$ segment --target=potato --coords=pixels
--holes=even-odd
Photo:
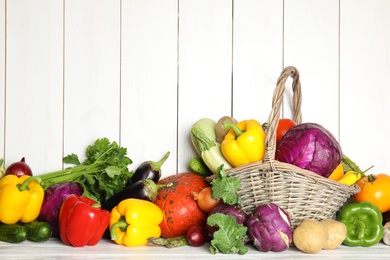
[[[324,219],[319,222],[321,222],[325,225],[328,231],[328,240],[327,244],[322,248],[326,250],[334,249],[340,246],[346,237],[347,230],[345,224],[341,222],[334,219]]]
[[[293,242],[296,247],[303,252],[313,254],[320,252],[325,245],[327,244],[328,240],[328,232],[325,225],[319,221],[310,219],[305,219],[296,227],[293,233]]]
[[[226,129],[223,129],[223,123],[227,123],[225,122],[237,124],[238,122],[237,120],[231,117],[227,116],[224,116],[220,118],[216,124],[216,140],[218,143],[222,143],[226,134],[229,132],[230,128]]]

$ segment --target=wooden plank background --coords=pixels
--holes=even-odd
[[[320,123],[331,131],[341,143],[343,150],[364,169],[375,164],[372,173],[390,173],[388,150],[390,143],[390,126],[387,121],[387,114],[390,108],[390,1],[386,0],[247,0],[243,1],[225,0],[84,0],[0,0],[0,156],[6,160],[6,165],[25,157],[35,173],[39,174],[63,168],[62,157],[70,153],[77,153],[82,158],[86,147],[98,138],[107,137],[127,148],[134,169],[144,160],[159,160],[168,150],[172,153],[163,167],[164,176],[187,170],[187,162],[195,153],[189,139],[190,126],[201,117],[216,119],[229,114],[240,120],[254,118],[265,123],[271,110],[272,94],[278,77],[283,67],[293,65],[300,70],[303,93],[303,121]],[[283,113],[287,117],[291,116],[291,89],[288,86]]]

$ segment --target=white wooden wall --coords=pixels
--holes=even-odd
[[[276,81],[283,67],[293,65],[300,70],[303,93],[303,121],[320,123],[331,131],[341,143],[344,152],[357,162],[363,169],[373,165],[372,173],[390,172],[390,125],[387,120],[390,107],[390,0],[127,0],[0,0],[0,156],[6,160],[6,165],[25,157],[35,174],[61,169],[63,156],[74,152],[82,157],[86,147],[98,138],[107,137],[127,148],[135,169],[144,160],[158,160],[169,150],[172,154],[163,167],[164,176],[187,170],[188,160],[195,154],[189,140],[189,129],[198,118],[207,117],[217,120],[224,115],[231,115],[240,120],[252,118],[265,122],[271,109],[271,100]],[[290,100],[286,98],[285,117],[290,115]]]

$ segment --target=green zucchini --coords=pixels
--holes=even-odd
[[[207,176],[211,175],[212,173],[211,171],[204,162],[202,158],[200,156],[196,156],[192,158],[191,158],[189,162],[189,166],[190,170],[201,175],[206,177]]]
[[[199,142],[192,132],[193,129],[201,130],[207,138],[213,141],[216,141],[216,125],[217,123],[213,120],[209,118],[201,118],[192,125],[191,130],[190,136],[193,146],[198,154],[199,155],[201,155],[201,150],[199,146]]]
[[[33,222],[25,224],[24,225],[27,235],[27,240],[29,240],[35,242],[41,242],[46,241],[51,238],[52,234],[52,230],[49,224],[46,222],[33,221]]]
[[[223,169],[226,170],[233,168],[223,155],[221,149],[220,145],[217,141],[209,139],[205,134],[200,128],[192,128],[191,131],[192,135],[197,142],[199,146],[201,153],[201,157],[203,161],[211,171],[211,172],[215,174],[220,166],[223,165]]]
[[[17,224],[2,224],[4,223],[0,224],[0,241],[2,241],[12,243],[19,243],[25,241],[27,238],[27,233],[26,229],[23,225]]]

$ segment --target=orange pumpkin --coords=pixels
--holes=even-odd
[[[167,187],[160,188],[156,197],[153,202],[162,210],[164,218],[160,225],[161,229],[161,237],[168,238],[185,235],[190,227],[196,225],[206,225],[207,214],[199,208],[197,202],[193,197],[193,192],[197,193],[209,185],[203,176],[192,172],[184,172],[178,174],[172,175],[160,180],[157,184],[168,183]]]

